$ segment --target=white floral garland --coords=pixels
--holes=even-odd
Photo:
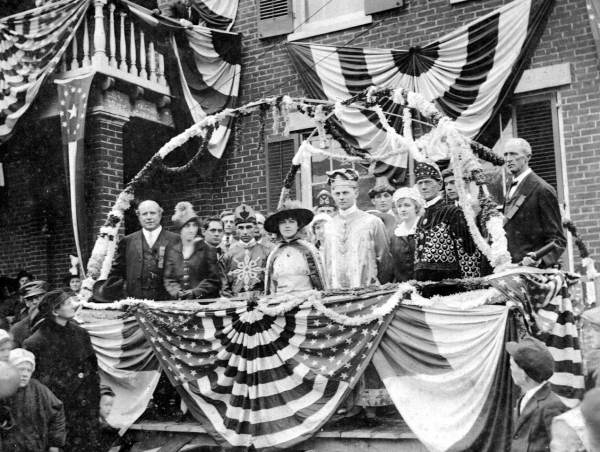
[[[337,323],[347,326],[360,326],[380,319],[391,313],[402,302],[406,295],[416,293],[415,288],[407,283],[402,283],[394,293],[389,296],[385,303],[372,310],[369,314],[358,316],[349,316],[338,312],[326,306],[322,300],[322,293],[314,290],[271,297],[264,297],[258,300],[256,309],[265,315],[273,317],[279,317],[296,308],[313,309],[322,315]],[[104,304],[98,303],[83,302],[82,306],[87,309],[98,310],[123,310],[129,307],[141,305],[154,309],[169,310],[182,313],[200,309],[214,311],[235,308],[246,308],[248,302],[223,298],[207,304],[197,301],[185,300],[169,302],[159,302],[151,300],[128,298],[117,302]]]

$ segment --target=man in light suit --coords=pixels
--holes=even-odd
[[[529,168],[529,161],[532,153],[530,145],[525,139],[515,138],[507,141],[504,148],[504,156],[506,165],[512,176],[512,181],[508,188],[504,205],[505,227],[509,250],[513,262],[529,266],[550,267],[557,264],[566,246],[566,240],[563,230],[561,216],[556,191],[547,183]],[[547,252],[538,260],[536,254],[546,247]]]
[[[554,372],[554,361],[552,356],[544,343],[532,337],[526,337],[517,342],[510,342],[506,343],[506,349],[510,356],[510,368],[513,381],[520,387],[522,394],[517,404],[513,417],[514,426],[510,452],[540,452],[549,450],[551,435],[551,426],[553,418],[564,412],[568,409],[552,390],[548,381]]]
[[[106,282],[99,288],[95,287],[93,292],[99,290],[101,299],[114,300],[127,297],[141,299],[164,300],[169,298],[163,284],[163,276],[167,249],[179,241],[179,236],[162,228],[161,223],[163,210],[154,200],[146,200],[140,203],[136,212],[142,229],[126,236],[119,242],[113,265]]]

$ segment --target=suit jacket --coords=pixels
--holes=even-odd
[[[113,264],[105,286],[109,290],[103,289],[103,295],[110,299],[118,299],[126,297],[141,298],[150,298],[156,300],[165,300],[169,298],[163,284],[164,270],[167,250],[179,241],[179,235],[168,231],[163,228],[151,249],[158,268],[157,274],[148,275],[143,264],[143,243],[145,239],[141,230],[135,232],[124,237],[119,243]],[[156,280],[156,288],[150,295],[147,290],[143,290],[143,282],[149,278]]]
[[[530,252],[534,252],[552,242],[556,244],[557,248],[542,258],[542,264],[546,267],[556,264],[564,251],[567,243],[563,230],[561,216],[557,196],[555,190],[539,176],[532,172],[521,182],[513,196],[506,199],[504,206],[505,228],[508,244],[508,250],[511,255],[513,262],[518,263]]]
[[[172,299],[177,299],[182,290],[191,290],[193,295],[186,298],[200,298],[217,297],[219,292],[220,284],[220,276],[217,261],[217,253],[215,248],[207,244],[203,241],[199,241],[194,244],[194,252],[186,261],[183,256],[181,242],[176,243],[167,251],[164,275],[164,284],[167,291]]]
[[[533,396],[528,402],[520,416],[517,414],[518,404],[516,408],[513,417],[515,421],[515,426],[511,446],[511,452],[536,452],[549,451],[551,436],[551,426],[553,418],[568,410],[561,400],[551,390],[550,383],[546,382]]]

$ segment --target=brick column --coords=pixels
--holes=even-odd
[[[123,162],[123,127],[127,121],[127,117],[117,115],[105,112],[97,112],[89,116],[86,143],[86,200],[88,219],[88,251],[90,253],[98,233],[116,199],[124,187]]]

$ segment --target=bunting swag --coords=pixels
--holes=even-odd
[[[191,0],[190,4],[192,11],[198,15],[198,17],[207,27],[215,29],[225,30],[229,31],[233,25],[238,9],[239,0]]]
[[[171,59],[166,65],[167,69],[176,68],[177,72],[170,80],[180,80],[179,86],[172,86],[176,96],[185,99],[190,121],[197,123],[207,116],[235,106],[237,102],[241,69],[241,34],[233,33],[196,26],[188,28],[171,19],[155,15],[149,10],[126,0],[120,1],[137,17],[142,25],[151,28],[166,40],[165,46],[170,50],[166,54],[166,58]],[[227,118],[226,122],[219,125],[212,135],[208,150],[216,159],[221,157],[227,144],[233,124],[232,118]]]
[[[516,328],[506,328],[509,309],[504,306],[483,306],[465,311],[442,306],[404,306],[396,312],[372,360],[386,388],[405,421],[418,438],[432,451],[505,451],[510,441],[513,389],[507,358],[504,348],[506,340],[514,339]]]
[[[208,115],[236,106],[241,72],[241,35],[204,28],[196,26],[185,31],[186,39],[181,39],[175,36],[172,39],[172,49],[177,62],[183,94],[193,120],[198,123]],[[212,155],[218,158],[222,156],[230,134],[233,122],[232,118],[227,118],[226,122],[222,124],[216,129],[210,142],[209,149]]]
[[[179,309],[140,307],[135,314],[139,323],[167,375],[192,413],[222,446],[248,448],[255,450],[282,450],[310,438],[331,416],[362,375],[392,315],[391,308],[386,315],[374,314],[395,300],[389,294],[371,293],[362,297],[335,297],[327,302],[328,316],[320,310],[303,307],[306,297],[270,307],[250,302],[228,309],[218,308],[192,312]],[[353,319],[353,325],[341,323],[340,314]]]
[[[86,320],[82,325],[89,334],[97,357],[100,371],[101,382],[111,387],[115,394],[114,404],[108,422],[114,427],[126,430],[139,418],[146,408],[157,385],[160,375],[159,364],[134,317],[110,319],[95,319],[88,313]]]
[[[36,97],[42,84],[54,69],[70,42],[88,8],[89,0],[59,0],[28,11],[0,19],[0,142],[8,139],[17,122],[28,109]]]
[[[74,238],[79,262],[87,262],[88,255],[85,248],[86,226],[85,222],[86,216],[86,211],[84,191],[84,179],[85,175],[84,158],[84,135],[86,112],[89,92],[93,77],[92,73],[83,76],[67,80],[56,80],[60,110],[60,115],[64,158]]]
[[[516,0],[424,47],[412,47],[406,50],[337,47],[299,43],[288,43],[288,50],[309,96],[337,101],[345,100],[373,85],[391,88],[402,88],[422,94],[427,100],[435,102],[439,110],[454,120],[457,130],[469,137],[474,137],[492,114],[500,98],[501,90],[520,54],[526,50],[523,46],[532,30],[528,26],[532,0]],[[386,142],[385,131],[374,113],[343,107],[336,109],[335,118],[344,131],[335,137],[363,151],[389,149],[390,144]],[[401,106],[390,101],[382,107],[388,112],[400,112]]]
[[[553,391],[560,396],[566,405],[573,407],[579,403],[584,393],[583,361],[573,309],[568,288],[569,281],[563,272],[529,268],[525,273],[522,268],[516,268],[493,276],[488,279],[492,286],[518,305],[521,309],[524,317],[537,337],[546,344],[555,361],[555,372],[550,379]],[[548,331],[540,331],[538,325],[550,324]]]

